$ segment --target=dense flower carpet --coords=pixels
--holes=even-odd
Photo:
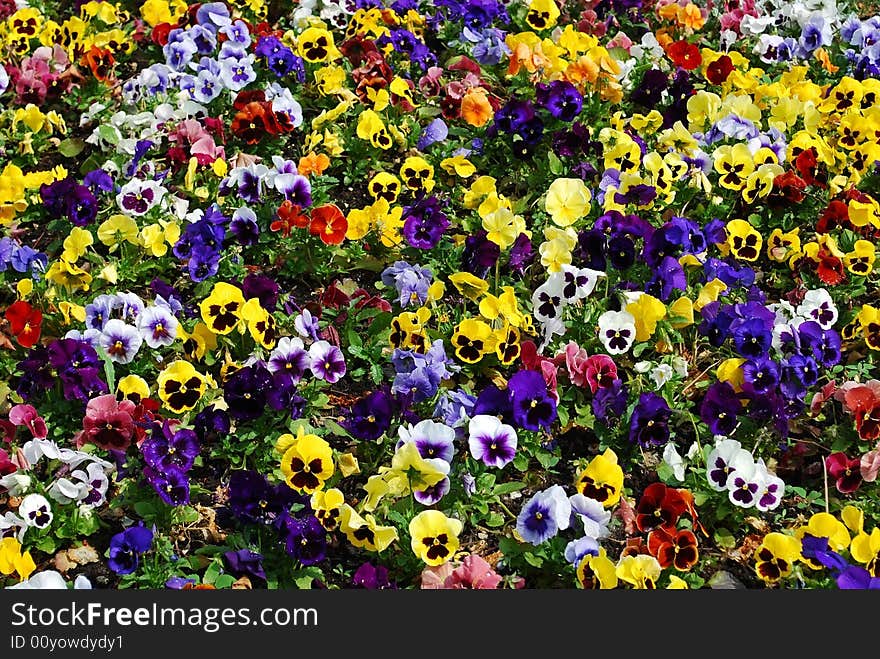
[[[0,586],[15,588],[293,589],[297,588],[880,589],[880,378],[880,290],[875,265],[880,227],[880,8],[846,0],[579,0],[230,0],[226,2],[0,0]]]

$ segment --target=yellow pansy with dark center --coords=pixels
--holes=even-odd
[[[480,361],[485,353],[493,350],[493,339],[491,327],[483,321],[475,319],[464,319],[456,328],[452,337],[452,342],[455,347],[455,353],[463,362],[474,363]]]
[[[160,373],[157,379],[159,396],[166,407],[178,413],[194,408],[203,395],[206,389],[206,379],[196,371],[192,364],[183,360],[178,360],[173,362]]]
[[[200,303],[201,316],[205,323],[214,333],[224,335],[230,333],[239,323],[241,319],[241,312],[245,302],[242,291],[235,286],[224,282],[218,282],[212,290],[210,295]]]
[[[736,219],[727,223],[726,227],[730,249],[731,253],[737,258],[748,261],[755,261],[760,254],[763,240],[760,234],[747,221]]]
[[[409,189],[416,190],[424,189],[429,192],[433,187],[434,168],[424,158],[417,156],[412,156],[405,159],[400,170],[400,176],[404,183]]]
[[[313,63],[326,61],[335,49],[333,38],[330,32],[324,29],[315,27],[310,27],[303,31],[297,39],[299,55],[308,62]]]
[[[311,433],[305,434],[300,428],[300,435],[286,448],[281,460],[281,469],[287,483],[292,489],[308,493],[312,493],[323,487],[324,481],[334,473],[334,466],[331,447],[325,440]]]
[[[368,191],[374,200],[385,199],[389,204],[393,204],[398,198],[401,188],[401,184],[398,178],[391,174],[386,172],[378,172],[370,181],[368,185]]]
[[[425,510],[414,517],[409,524],[412,551],[427,564],[433,566],[440,565],[448,561],[459,547],[458,537],[463,527],[462,522],[456,519],[447,517],[442,512],[435,510]]]
[[[755,552],[755,570],[757,575],[767,583],[774,583],[791,573],[794,562],[800,558],[801,550],[801,542],[798,538],[777,532],[773,532],[766,535],[760,546]]]

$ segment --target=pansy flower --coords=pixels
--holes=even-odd
[[[285,478],[285,482],[295,491],[310,494],[322,488],[325,481],[333,474],[335,469],[331,447],[325,440],[312,433],[306,433],[300,425],[297,437],[287,434],[280,436],[276,443],[277,450],[282,451],[281,464],[281,470]]]
[[[342,504],[340,511],[340,528],[353,546],[376,552],[381,552],[388,548],[398,537],[396,529],[392,526],[383,526],[378,524],[372,515],[367,514],[362,518],[349,504]]]
[[[671,413],[669,406],[663,397],[651,392],[645,392],[641,394],[630,418],[629,437],[630,441],[638,444],[642,447],[659,446],[665,444],[669,438],[669,429],[668,424]]]
[[[606,311],[598,318],[599,338],[608,353],[613,355],[626,353],[635,342],[636,332],[636,321],[634,316],[627,311]]]
[[[33,527],[39,529],[43,529],[49,527],[54,519],[54,515],[50,503],[44,496],[35,493],[29,494],[22,499],[19,505],[18,514],[28,527]]]
[[[837,552],[845,550],[850,544],[850,535],[845,524],[827,512],[820,512],[812,515],[807,524],[799,527],[795,530],[795,538],[805,542],[809,537],[818,538],[827,538],[830,549]],[[821,564],[806,556],[800,556],[804,563],[813,569],[821,569]]]
[[[36,568],[35,563],[29,551],[22,551],[22,547],[18,539],[14,537],[3,537],[0,541],[0,574],[9,575],[16,573],[21,581],[25,581]]]
[[[616,575],[618,579],[627,583],[637,589],[656,589],[658,580],[662,569],[655,556],[644,554],[622,556],[616,567]]]
[[[98,344],[104,349],[111,360],[117,363],[128,364],[134,359],[144,340],[137,328],[117,318],[112,318],[105,324],[98,337]]]
[[[623,489],[624,473],[617,460],[617,456],[612,449],[607,448],[604,453],[594,457],[588,465],[578,476],[575,483],[577,490],[585,496],[600,502],[606,508],[610,508],[619,502]]]
[[[223,335],[228,334],[240,324],[242,311],[245,301],[242,291],[236,286],[223,282],[217,282],[212,289],[211,294],[199,304],[202,319],[210,330],[214,333]]]
[[[761,484],[757,467],[752,461],[749,465],[744,464],[729,475],[727,486],[729,500],[735,505],[745,508],[753,506],[757,499]]]
[[[748,470],[752,468],[754,461],[750,452],[742,448],[740,441],[729,439],[719,439],[706,460],[707,470],[707,479],[710,486],[717,491],[724,491],[728,489],[728,483],[733,473],[739,470]]]
[[[838,491],[843,494],[849,494],[855,492],[860,486],[862,482],[862,477],[860,465],[861,463],[860,458],[849,458],[844,452],[834,452],[825,459],[826,468],[830,477],[834,479],[835,485]]]
[[[430,193],[435,184],[434,178],[434,168],[423,158],[419,156],[410,156],[405,159],[400,168],[399,175],[405,186],[411,190]]]
[[[411,548],[414,554],[431,566],[441,565],[450,560],[459,547],[459,541],[458,537],[463,527],[462,521],[448,517],[438,510],[425,510],[414,517],[409,524],[409,531],[411,538]]]
[[[324,340],[320,340],[313,343],[310,347],[308,353],[310,364],[309,368],[316,377],[331,384],[335,383],[343,377],[347,370],[345,360],[341,350],[337,347]]]
[[[315,516],[324,528],[328,531],[334,531],[339,525],[339,519],[344,501],[344,496],[342,492],[336,488],[332,488],[327,490],[318,490],[313,493],[310,500],[310,504]]]
[[[557,406],[556,401],[548,391],[546,382],[542,374],[536,371],[528,370],[521,370],[511,377],[508,383],[508,387],[513,413],[513,419],[519,426],[528,430],[537,431],[542,428],[548,429],[557,418]]]
[[[368,192],[374,200],[383,199],[390,205],[395,203],[401,191],[401,183],[399,179],[391,173],[385,172],[379,172],[370,179],[367,185]]]
[[[330,61],[338,58],[340,54],[335,45],[332,33],[323,28],[315,27],[309,27],[297,36],[296,44],[299,56],[310,63],[314,63]]]
[[[549,488],[536,493],[523,507],[516,521],[516,531],[523,540],[534,545],[538,545],[555,536],[561,530],[565,530],[570,525],[571,509],[571,502],[560,485],[554,485]]]
[[[585,554],[576,567],[577,582],[580,588],[587,589],[613,589],[617,587],[618,581],[615,564],[608,558],[605,548],[600,548],[598,555]]]
[[[475,363],[481,360],[484,355],[494,350],[494,335],[490,326],[482,320],[469,318],[462,321],[456,326],[451,339],[457,357],[467,363]]]
[[[587,214],[591,199],[591,193],[582,180],[574,178],[556,178],[550,186],[546,194],[544,207],[551,219],[557,226],[564,227],[570,226]]]
[[[530,0],[525,18],[527,24],[534,30],[542,31],[554,27],[560,15],[560,11],[555,0]]]
[[[750,223],[744,220],[735,219],[728,222],[726,226],[726,230],[728,235],[728,244],[730,251],[736,258],[751,262],[756,261],[760,255],[763,243],[763,239],[760,233],[753,228]]]
[[[161,305],[151,305],[138,315],[137,326],[139,332],[149,347],[154,349],[173,344],[176,337],[179,323],[168,306]]]
[[[517,446],[517,436],[513,427],[503,423],[496,416],[482,415],[475,415],[470,419],[468,429],[469,435],[468,444],[472,457],[490,467],[502,468],[514,459]]]
[[[338,245],[342,243],[348,229],[348,221],[340,209],[334,204],[325,204],[315,208],[311,212],[311,220],[309,226],[310,233],[319,237],[324,244],[331,245]]]
[[[32,348],[40,338],[43,316],[40,310],[31,306],[27,301],[19,300],[10,305],[5,312],[5,316],[10,326],[10,331],[15,337],[21,347]]]
[[[647,542],[652,555],[656,557],[661,567],[666,568],[671,566],[680,571],[688,571],[697,564],[699,558],[697,538],[693,532],[687,529],[675,530],[668,530],[661,527],[649,533]]]
[[[801,543],[798,538],[777,532],[773,532],[766,535],[761,544],[755,552],[755,571],[759,578],[769,584],[776,584],[783,578],[791,574],[794,563],[801,557]]]
[[[134,572],[139,565],[140,556],[149,550],[153,542],[153,532],[148,528],[142,525],[135,525],[113,536],[110,541],[108,567],[117,574],[125,575]]]
[[[248,300],[241,308],[241,317],[247,323],[247,327],[249,332],[256,342],[264,348],[271,349],[274,347],[277,337],[277,328],[275,319],[260,303],[259,299],[255,297]]]
[[[166,407],[176,413],[181,413],[194,408],[206,391],[207,383],[206,377],[197,372],[195,368],[190,362],[183,360],[175,360],[166,367],[157,377],[158,393],[159,397]]]
[[[636,526],[640,531],[645,532],[660,528],[669,531],[673,531],[681,514],[687,510],[687,502],[677,489],[668,487],[659,481],[648,486],[644,491],[636,509]]]
[[[737,415],[742,411],[742,406],[732,386],[726,382],[720,381],[712,384],[707,390],[700,407],[700,416],[702,421],[706,423],[713,435],[731,435],[737,424]],[[762,375],[759,370],[757,375]]]

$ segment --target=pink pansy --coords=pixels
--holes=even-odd
[[[136,407],[134,403],[126,398],[118,402],[113,394],[107,394],[95,398],[89,401],[86,408],[86,414],[83,420],[83,431],[77,434],[75,441],[78,449],[88,442],[106,450],[125,451],[130,444],[136,433],[134,418]]]
[[[478,555],[472,554],[464,558],[461,564],[446,578],[444,586],[448,589],[497,589],[503,578],[495,572],[491,565]]]
[[[564,359],[570,381],[577,387],[587,387],[586,366],[589,357],[587,351],[579,346],[574,342],[569,342],[566,346],[564,352],[557,356],[554,361],[557,365]]]
[[[421,589],[446,589],[445,583],[447,578],[451,576],[453,569],[452,564],[448,562],[439,566],[431,567],[433,566],[426,567],[421,574]]]
[[[628,53],[633,44],[632,40],[623,32],[618,32],[608,43],[605,47],[609,49],[614,48],[619,48]]]
[[[587,382],[593,394],[595,394],[599,388],[606,388],[611,386],[618,376],[616,364],[610,356],[603,354],[597,354],[589,357],[585,365],[584,370]]]
[[[439,67],[433,66],[428,68],[427,73],[418,80],[418,89],[426,96],[431,97],[439,94],[441,88],[440,77],[443,73],[443,69]]]
[[[13,406],[9,413],[9,420],[17,426],[22,425],[26,426],[35,439],[43,439],[47,437],[48,433],[47,427],[44,420],[40,417],[37,411],[33,406],[25,404],[21,404]]]
[[[860,462],[860,470],[862,478],[865,482],[874,482],[880,472],[880,445],[862,456]]]

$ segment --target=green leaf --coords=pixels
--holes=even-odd
[[[236,580],[234,576],[227,574],[222,575],[218,576],[214,583],[215,588],[222,589],[226,588],[230,588]]]
[[[727,549],[732,549],[736,547],[736,540],[730,531],[724,528],[722,528],[715,531],[714,538],[719,547]]]
[[[559,176],[563,170],[563,165],[560,159],[552,151],[548,151],[549,168],[551,173],[555,176]]]
[[[545,560],[541,557],[535,555],[530,552],[524,552],[523,556],[527,563],[539,569],[543,564]]]
[[[496,485],[492,492],[494,495],[498,496],[521,490],[525,488],[525,484],[520,482],[509,482]]]
[[[104,141],[114,146],[119,142],[121,136],[117,128],[109,124],[104,124],[99,127],[98,132],[99,137]]]
[[[135,503],[133,507],[138,516],[142,518],[147,518],[152,517],[156,514],[156,510],[154,506],[151,502],[140,501]]]
[[[69,138],[62,141],[58,146],[58,150],[64,157],[72,158],[78,155],[82,152],[85,146],[85,142],[81,139],[75,138]]]
[[[487,526],[494,528],[500,527],[504,525],[505,521],[504,516],[498,513],[492,513],[486,517],[485,522]]]

